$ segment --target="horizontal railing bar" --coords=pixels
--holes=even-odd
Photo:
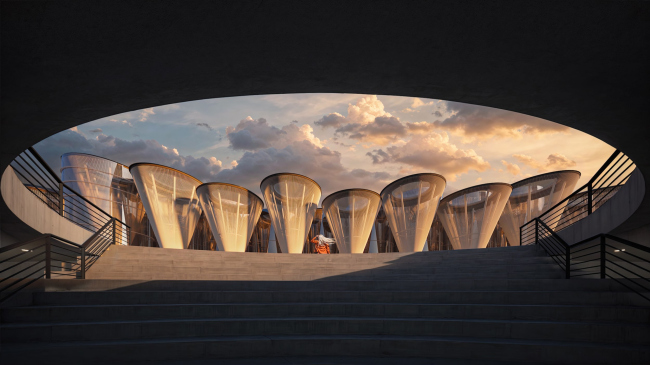
[[[572,255],[572,260],[576,260],[580,258],[592,255],[600,254],[600,251],[598,251],[596,252],[586,253],[586,254],[574,257],[572,253],[571,257]]]
[[[594,268],[598,268],[601,266],[599,265],[595,265],[593,266],[583,267],[571,269],[570,271],[580,271],[589,269]],[[571,267],[575,266],[573,265],[573,263]]]
[[[639,250],[650,253],[650,248],[646,247],[622,238],[610,235],[611,234],[605,234],[606,238],[607,238],[611,239],[620,243],[622,243]]]
[[[27,254],[34,251],[35,250],[45,246],[47,244],[45,243],[41,245],[31,249],[32,250],[26,251],[21,251],[17,254],[1,261],[0,260],[0,264],[14,259],[22,255]],[[44,251],[43,252],[44,254]]]
[[[636,279],[641,279],[650,283],[650,279],[646,278],[643,277],[633,271],[622,266],[617,264],[617,263],[606,259],[606,262],[608,262],[611,264],[615,265],[620,268],[632,274],[633,275],[637,276]],[[614,271],[611,267],[607,267],[607,268],[612,270]],[[621,274],[620,274],[618,275],[625,276]]]
[[[618,280],[618,278],[615,278],[609,275],[605,275],[612,279],[616,281],[620,284],[626,287],[630,290],[641,296],[647,300],[649,300],[650,302],[650,297],[647,296],[625,284],[621,281]]]
[[[614,257],[616,257],[620,260],[625,262],[638,268],[649,273],[650,273],[650,270],[649,270],[638,265],[630,261],[629,261],[617,256]],[[613,261],[606,258],[606,261],[614,263],[613,262]],[[647,263],[648,263],[648,261],[644,261]]]
[[[649,258],[644,258],[636,255],[628,251],[624,248],[613,246],[606,244],[606,246],[614,250],[619,250],[619,252],[613,252],[609,254],[626,254],[634,257],[642,261],[646,262],[650,262]],[[632,247],[631,249],[637,249]]]
[[[615,273],[620,276],[621,279],[624,279],[632,283],[633,283],[643,289],[643,290],[648,291],[649,289],[640,284],[636,281],[631,279],[631,278],[626,277],[626,276],[619,273],[615,270],[611,268],[608,267],[607,269]],[[610,277],[612,276],[610,275],[609,275]]]
[[[0,279],[0,283],[4,282],[6,280],[10,279],[14,277],[18,274],[30,268],[31,268],[40,263],[42,263],[47,260],[45,259],[42,260],[37,262],[29,266],[24,268],[21,270],[16,272],[10,276],[5,278]],[[45,268],[42,268],[38,270],[42,270]],[[28,275],[29,276],[32,274]]]
[[[32,280],[25,284],[19,287],[12,292],[5,296],[4,298],[0,299],[0,303],[4,302],[7,299],[26,287],[30,285],[41,278],[37,277],[38,278],[33,278]],[[14,284],[2,289],[4,290],[1,291],[5,291],[6,289],[7,288],[13,286]],[[25,278],[25,279],[29,278],[29,276]]]
[[[15,267],[23,264],[30,261],[35,258],[36,258],[40,255],[44,255],[46,253],[44,252],[39,252],[41,253],[37,253],[34,255],[17,263],[2,270],[0,270],[0,273],[2,273]]]

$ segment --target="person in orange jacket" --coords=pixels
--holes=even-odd
[[[318,235],[313,238],[310,242],[314,244],[316,252],[319,254],[330,254],[330,245],[335,242],[335,240],[330,238],[325,237],[322,235]]]

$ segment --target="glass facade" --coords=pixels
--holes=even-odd
[[[446,185],[446,180],[441,175],[429,173],[406,176],[390,184],[381,191],[381,197],[386,218],[399,252],[419,252],[423,249],[441,197]]]
[[[524,224],[537,217],[552,207],[572,193],[581,175],[579,171],[569,170],[548,173],[531,177],[512,184],[513,190],[499,222],[505,233],[509,243],[517,246],[520,242],[520,232],[519,228]],[[553,222],[549,227],[554,230],[557,222]],[[565,207],[558,207],[557,211],[561,212]]]
[[[512,191],[511,185],[503,183],[492,183],[471,187],[454,193],[444,198],[440,203],[437,214],[454,249],[464,249],[485,248],[492,235]]]
[[[311,226],[316,209],[321,196],[321,188],[315,181],[302,175],[287,173],[281,173],[269,176],[262,181],[260,187],[269,212],[281,252],[286,253],[302,253],[309,230]]]
[[[271,220],[267,210],[263,210],[257,223],[246,249],[246,252],[257,252],[264,253],[268,252],[269,248],[271,229]],[[275,240],[273,240],[273,244],[275,244]]]
[[[367,245],[378,210],[381,203],[380,196],[375,192],[364,189],[348,189],[342,191],[336,192],[330,195],[323,200],[323,210],[327,218],[337,244],[340,253],[363,253]]]
[[[219,251],[234,252],[244,252],[254,230],[263,208],[263,202],[258,196],[244,188],[235,185],[223,183],[209,183],[198,186],[197,192],[202,208],[210,227]]]
[[[146,163],[137,163],[129,167],[152,228],[159,244],[162,248],[187,249],[202,211],[201,210],[196,189],[202,183],[197,179],[180,171],[165,166]]]
[[[119,182],[132,178],[127,167],[119,163],[97,156],[80,153],[68,153],[61,156],[61,179],[69,187],[113,217],[131,226],[125,217],[124,196],[130,192],[122,190],[123,186]],[[64,212],[70,217],[89,215],[90,204],[80,202],[66,205]],[[83,225],[88,222],[78,222]],[[86,206],[79,205],[86,204]]]

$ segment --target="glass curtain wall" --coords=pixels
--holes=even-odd
[[[223,183],[208,183],[198,186],[197,191],[201,206],[209,224],[219,251],[234,252],[244,252],[263,209],[263,202],[258,196],[244,188],[235,185]]]
[[[512,191],[511,185],[503,183],[493,183],[471,187],[454,193],[444,198],[440,203],[437,214],[454,249],[464,249],[485,248],[487,245]]]
[[[381,197],[385,214],[399,252],[419,252],[423,249],[441,197],[447,183],[443,176],[431,173],[425,173],[404,177],[390,184],[381,191]]]
[[[144,207],[158,242],[162,248],[185,249],[189,244],[201,214],[201,210],[196,189],[201,184],[199,180],[187,174],[169,167],[147,163],[137,163],[129,167]]]
[[[377,240],[378,253],[398,252],[398,249],[388,223],[383,207],[380,207],[377,217],[375,221],[375,229]]]
[[[269,247],[271,228],[271,220],[267,210],[263,210],[257,223],[246,249],[246,252],[252,252],[267,253]]]
[[[570,170],[547,173],[531,177],[512,184],[513,190],[499,222],[504,231],[509,242],[514,245],[518,245],[520,241],[520,227],[531,220],[536,218],[572,193],[581,175],[580,171]],[[555,229],[557,220],[548,227]],[[558,207],[559,212],[565,207]]]
[[[364,189],[349,189],[337,192],[330,195],[323,200],[323,209],[333,232],[340,253],[363,253],[367,245],[378,210],[381,203],[380,196],[375,192]]]
[[[315,212],[314,217],[307,236],[303,250],[303,253],[316,253],[315,246],[310,242],[312,238],[321,234],[321,230],[323,215],[323,208],[317,208]]]
[[[262,181],[260,187],[263,194],[282,253],[302,253],[305,243],[321,194],[321,188],[315,181],[302,175],[287,173],[282,173],[269,176]]]

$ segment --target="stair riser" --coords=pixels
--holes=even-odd
[[[448,267],[433,266],[426,268],[371,268],[365,269],[356,267],[344,266],[330,268],[281,266],[271,267],[261,267],[248,265],[236,266],[189,266],[158,266],[138,265],[128,266],[120,262],[113,265],[109,264],[95,265],[87,273],[119,273],[123,272],[134,273],[150,273],[167,272],[171,270],[175,273],[200,273],[223,274],[252,274],[256,273],[272,275],[299,274],[311,274],[315,272],[322,272],[330,275],[357,274],[396,275],[425,275],[440,274],[444,275],[471,274],[477,274],[486,275],[506,273],[544,273],[550,271],[561,271],[560,267],[556,264],[504,265],[480,267],[480,266]]]
[[[305,335],[370,335],[425,336],[457,336],[477,338],[498,338],[565,341],[588,341],[608,343],[643,344],[650,344],[650,335],[645,327],[619,324],[555,323],[541,322],[478,322],[449,320],[397,319],[386,320],[378,319],[344,319],[332,318],[312,319],[293,319],[271,320],[262,319],[246,320],[196,320],[165,322],[138,322],[96,323],[32,326],[28,327],[3,327],[1,335],[3,343],[127,340],[224,336]]]
[[[148,320],[159,319],[270,318],[297,317],[355,317],[469,319],[562,321],[587,322],[621,322],[647,324],[650,318],[650,309],[640,308],[592,307],[536,306],[507,306],[461,305],[457,304],[445,305],[401,304],[394,305],[378,304],[323,304],[310,303],[306,304],[285,304],[273,305],[269,304],[203,305],[172,305],[81,307],[37,307],[6,309],[2,312],[2,323],[46,323],[95,321],[99,319],[106,321]]]
[[[244,290],[265,291],[423,291],[446,290],[463,291],[468,290],[497,291],[501,290],[524,291],[607,291],[628,292],[623,286],[610,280],[585,280],[521,279],[487,280],[482,278],[474,279],[402,281],[398,280],[363,280],[341,281],[324,280],[318,281],[220,281],[200,280],[186,281],[110,280],[45,280],[46,291],[76,290],[93,291],[97,290],[156,291],[218,291],[229,290],[240,291]]]
[[[532,360],[553,363],[611,364],[632,363],[641,364],[650,362],[650,351],[628,351],[621,349],[602,347],[598,348],[577,346],[571,347],[557,347],[535,344],[468,342],[414,339],[361,339],[357,338],[341,339],[320,338],[286,339],[252,338],[254,339],[182,342],[168,343],[97,345],[71,348],[65,350],[58,348],[44,349],[36,353],[28,351],[0,353],[0,358],[5,363],[42,363],[42,359],[53,359],[60,358],[62,351],[75,356],[66,356],[65,363],[70,365],[96,363],[100,359],[105,363],[118,363],[127,358],[132,361],[188,360],[206,358],[277,357],[286,356],[315,356],[418,357],[472,359],[511,361],[517,363],[528,363]]]
[[[162,271],[157,273],[129,273],[119,272],[111,273],[107,272],[91,273],[87,274],[87,278],[92,279],[103,279],[116,280],[125,279],[148,280],[202,280],[225,281],[273,281],[277,280],[286,281],[303,281],[322,280],[339,281],[362,280],[400,280],[404,281],[423,280],[445,280],[483,278],[486,276],[479,273],[468,274],[410,275],[356,274],[340,274],[340,275],[325,273],[321,274],[266,274],[262,273],[252,274],[231,274],[223,275],[211,273],[168,273]],[[564,278],[564,274],[557,272],[546,272],[532,273],[524,272],[522,273],[509,273],[487,274],[494,279],[530,279],[534,278],[545,279],[560,279]]]
[[[566,291],[548,292],[515,292],[480,292],[476,291],[458,292],[439,292],[363,291],[281,292],[262,291],[240,292],[181,292],[51,292],[34,294],[34,305],[102,305],[167,304],[195,304],[246,303],[316,303],[321,302],[334,303],[338,302],[353,303],[420,303],[453,304],[457,303],[476,304],[576,304],[605,305],[628,304],[630,294],[606,292],[570,292]]]

